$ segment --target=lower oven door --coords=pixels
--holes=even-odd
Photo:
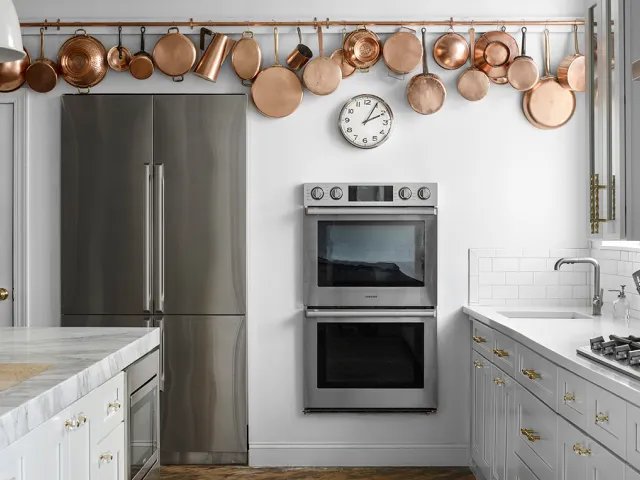
[[[435,310],[410,311],[404,310],[389,311],[377,310],[307,310],[305,321],[304,409],[306,413],[340,411],[418,411],[433,412],[437,407],[437,347]]]

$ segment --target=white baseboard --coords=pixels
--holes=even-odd
[[[468,466],[469,460],[468,444],[428,444],[424,445],[404,444],[291,444],[269,443],[252,443],[249,447],[249,465],[256,467],[309,466],[327,467],[332,466],[340,467],[357,466],[371,467],[400,466]]]

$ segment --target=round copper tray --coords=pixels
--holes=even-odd
[[[474,62],[475,66],[485,72],[490,79],[501,79],[496,83],[504,84],[502,78],[506,79],[509,66],[519,54],[519,48],[516,40],[510,35],[503,31],[493,31],[483,34],[477,41],[474,48]]]
[[[89,88],[94,86],[104,79],[108,71],[107,54],[106,50],[101,42],[85,33],[79,35],[76,31],[76,35],[67,40],[59,50],[57,62],[64,80],[69,84],[77,88]]]

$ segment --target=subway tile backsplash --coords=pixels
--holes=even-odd
[[[565,306],[585,306],[589,304],[589,280],[588,265],[565,265],[559,273],[553,270],[556,261],[561,257],[589,256],[589,249],[583,248],[543,249],[523,249],[502,248],[498,249],[470,249],[469,254],[469,304],[496,306],[537,306],[542,307]]]

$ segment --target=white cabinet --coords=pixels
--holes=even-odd
[[[125,446],[124,423],[121,423],[112,433],[97,446],[97,450],[92,459],[92,479],[103,480],[125,480]]]
[[[472,457],[483,476],[488,479],[490,475],[491,461],[493,450],[493,395],[494,391],[491,373],[491,363],[479,353],[474,351],[472,357],[473,366],[472,383]]]
[[[513,446],[515,438],[515,400],[516,382],[498,367],[492,366],[493,390],[493,427],[494,445],[490,471],[491,471],[490,480],[511,480],[515,477],[514,451]]]

